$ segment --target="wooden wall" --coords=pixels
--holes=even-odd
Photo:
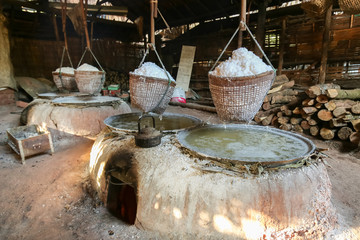
[[[305,14],[301,15],[268,19],[266,23],[266,29],[265,52],[275,67],[278,65],[280,48],[280,35],[282,28],[282,22],[285,18],[286,24],[284,43],[284,70],[287,75],[295,80],[299,84],[306,86],[316,84],[318,79],[320,62],[324,24],[324,18],[312,18]],[[360,87],[360,52],[360,15],[337,15],[333,14],[332,21],[330,43],[328,57],[328,66],[327,70],[326,81],[338,83],[347,88]],[[228,19],[221,23],[214,23],[204,24],[181,38],[181,41],[175,41],[171,42],[169,48],[180,48],[181,44],[187,44],[197,46],[191,85],[200,92],[204,92],[204,96],[209,96],[206,92],[207,86],[207,73],[230,38],[238,24],[238,19]],[[237,48],[236,37],[231,43],[224,55],[223,60],[227,59],[231,55],[231,51]],[[254,44],[247,33],[245,35],[244,42],[244,46],[251,50],[254,50]],[[254,34],[255,31],[255,23],[251,22],[250,28]]]
[[[44,78],[52,79],[52,71],[53,71],[60,66],[62,51],[64,44],[63,42],[50,41],[46,40],[35,40],[23,38],[12,38],[11,58],[14,68],[15,76],[46,77]],[[92,50],[99,62],[105,70],[117,71],[127,73],[134,70],[138,65],[142,57],[142,50],[143,46],[129,43],[122,43],[115,40],[104,39],[100,40],[94,40],[92,43]],[[81,38],[69,38],[69,51],[74,67],[76,68],[84,51],[84,45],[80,39]],[[90,57],[89,51],[85,56],[83,63],[85,62],[94,66],[98,67],[95,61]],[[65,57],[63,66],[70,66],[69,61]]]

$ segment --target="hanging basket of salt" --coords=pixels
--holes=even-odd
[[[253,118],[260,108],[265,97],[270,88],[275,77],[275,71],[270,62],[264,53],[264,57],[268,60],[269,65],[265,64],[260,58],[245,48],[240,48],[234,51],[233,52],[232,57],[218,65],[213,71],[213,69],[228,46],[226,46],[211,70],[208,74],[209,80],[209,85],[213,101],[219,118],[226,121],[235,121],[248,122],[253,119]],[[230,40],[230,42],[236,34],[239,28],[238,28]],[[245,25],[251,36],[253,37],[247,26]],[[258,44],[254,37],[253,39],[258,46]]]
[[[60,65],[61,66],[52,72],[53,78],[53,80],[57,87],[60,91],[64,91],[64,90],[72,92],[72,91],[76,91],[78,90],[75,79],[74,70],[70,56],[68,50],[64,46]],[[66,51],[67,55],[71,67],[62,67],[65,53]]]
[[[143,63],[148,52],[147,50],[141,62],[139,67],[132,72],[130,72],[129,85],[131,102],[132,106],[136,107],[140,109],[144,112],[151,112],[161,114],[165,111],[172,96],[176,85],[175,80],[171,76],[166,70],[159,57],[154,46],[152,46],[162,66],[162,68],[151,62],[147,62]]]
[[[105,81],[105,72],[92,52],[89,48],[86,48],[77,68],[74,72],[75,72],[75,80],[80,93],[92,94],[96,94],[100,93],[101,90]],[[89,51],[92,55],[99,66],[101,70],[95,67],[85,63],[80,66],[81,63],[86,51]]]

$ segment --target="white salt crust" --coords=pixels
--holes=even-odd
[[[83,64],[75,70],[79,71],[99,71],[99,69],[93,66],[86,63]]]
[[[61,72],[64,73],[70,74],[74,75],[74,68],[70,67],[63,67],[61,68],[58,68],[54,71],[56,72],[60,72],[60,69],[61,69]]]
[[[240,48],[233,51],[231,57],[227,60],[218,65],[210,74],[217,76],[232,77],[240,77],[257,75],[272,70],[271,66],[266,64],[257,56],[253,52],[249,51],[245,48]]]
[[[138,68],[134,70],[133,74],[149,77],[152,77],[166,80],[167,82],[168,80],[167,74],[168,75],[171,81],[175,81],[169,73],[168,71],[164,72],[164,69],[161,68],[154,63],[150,62],[145,62]]]

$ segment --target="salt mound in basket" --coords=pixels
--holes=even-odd
[[[62,68],[57,68],[56,70],[52,72],[53,78],[53,80],[59,90],[77,91],[78,90],[77,85],[75,80],[74,69],[75,68],[69,67],[60,67]]]
[[[270,88],[275,75],[275,74],[271,66],[265,64],[260,58],[250,51],[245,48],[240,48],[232,52],[232,57],[218,65],[214,70],[208,73],[209,81],[209,86],[219,119],[231,121],[241,121],[248,122],[253,118],[260,108],[264,98]]]
[[[175,81],[168,72],[151,62],[145,62],[137,69],[129,73],[130,77],[129,82],[130,94],[131,102],[132,106],[136,107],[140,109],[144,112],[152,112],[156,113],[161,114],[165,111],[172,96],[176,85]]]
[[[92,94],[96,94],[100,92],[104,83],[105,79],[105,72],[100,70],[95,67],[88,64],[84,63],[74,71],[75,73],[75,79],[79,92],[83,93]]]

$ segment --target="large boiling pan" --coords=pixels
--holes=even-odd
[[[285,165],[297,162],[310,156],[315,150],[315,146],[312,141],[300,135],[295,133],[274,128],[255,125],[239,124],[229,124],[227,125],[206,125],[194,129],[186,130],[177,133],[177,138],[182,146],[190,150],[193,154],[224,163],[229,163],[230,165],[247,164],[260,164],[266,166],[276,166]],[[255,136],[252,142],[251,137],[245,145],[238,144],[239,140],[235,138],[229,140],[225,135],[226,140],[233,146],[248,146],[255,154],[258,158],[244,157],[240,154],[234,156],[230,158],[221,155],[227,151],[226,146],[221,146],[221,144],[207,144],[207,140],[213,137],[217,138],[217,134],[227,130],[230,135],[230,133],[238,130],[242,130],[253,132]],[[282,149],[290,148],[292,143],[297,150],[294,154],[289,150],[285,157],[280,155],[277,159],[272,158],[260,157],[262,153],[266,154],[266,144],[270,144],[272,143],[265,140],[260,139],[262,134],[273,134],[275,138],[283,138],[285,143]],[[196,145],[193,141],[197,138],[202,138],[203,143]],[[279,146],[274,146],[273,151],[280,151],[281,147]],[[260,131],[261,134],[257,135]]]

